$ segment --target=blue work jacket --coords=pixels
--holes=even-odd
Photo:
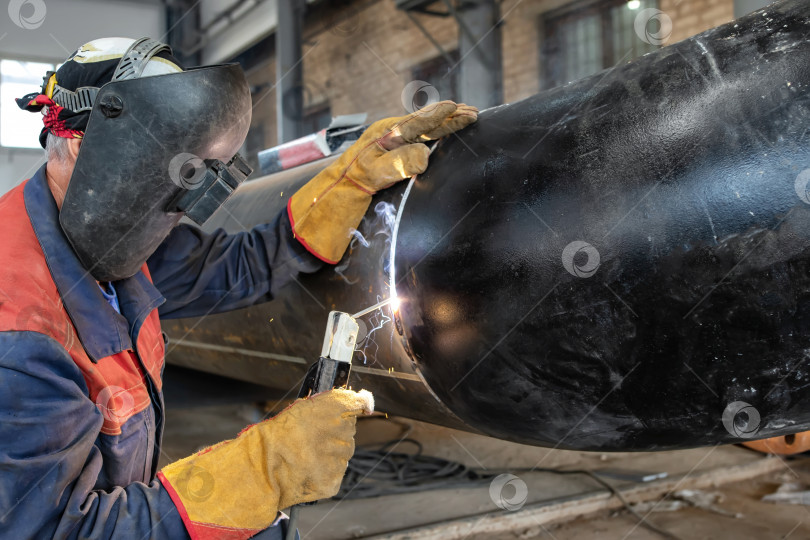
[[[136,276],[113,283],[118,295],[120,314],[107,302],[94,278],[82,267],[59,225],[57,207],[48,187],[44,165],[32,178],[0,198],[0,228],[5,236],[0,247],[0,539],[189,538],[180,516],[164,487],[155,478],[164,423],[162,380],[164,344],[157,317],[180,318],[227,311],[266,301],[299,272],[313,272],[322,265],[293,238],[286,212],[249,231],[228,235],[221,229],[209,235],[190,225],[177,226]]]

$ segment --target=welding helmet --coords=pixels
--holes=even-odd
[[[237,153],[247,134],[251,118],[251,97],[246,79],[238,64],[220,65],[182,70],[172,60],[170,47],[152,39],[124,40],[129,46],[116,54],[98,43],[112,41],[120,48],[122,37],[95,41],[80,48],[67,62],[95,57],[107,61],[120,55],[110,79],[102,84],[69,89],[60,85],[59,71],[46,77],[43,93],[52,95],[52,104],[76,114],[89,110],[86,128],[81,132],[82,142],[59,215],[60,224],[83,266],[99,281],[114,281],[134,275],[184,215],[201,225],[252,171]]]

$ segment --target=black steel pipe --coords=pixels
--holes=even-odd
[[[398,318],[373,333],[351,384],[374,390],[382,410],[529,444],[588,450],[651,450],[710,445],[810,430],[810,144],[810,3],[795,0],[771,5],[767,9],[581,81],[483,112],[478,123],[437,146],[426,175],[378,195],[360,229],[370,247],[356,243],[341,265],[303,278],[271,303],[235,313],[179,323],[172,332],[179,340],[170,361],[293,391],[317,354],[328,310],[356,311],[391,295],[391,280],[402,302]],[[321,163],[246,184],[214,224],[235,230],[261,222],[320,167]],[[374,207],[399,215],[392,228]],[[393,273],[386,267],[393,250]]]

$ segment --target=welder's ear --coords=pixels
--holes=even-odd
[[[75,138],[69,138],[67,143],[69,160],[71,164],[75,164],[81,145],[83,139]]]

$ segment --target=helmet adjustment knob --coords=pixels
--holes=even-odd
[[[117,95],[113,94],[109,94],[104,96],[99,104],[101,112],[108,118],[113,118],[117,117],[122,113],[124,105],[122,99]]]

